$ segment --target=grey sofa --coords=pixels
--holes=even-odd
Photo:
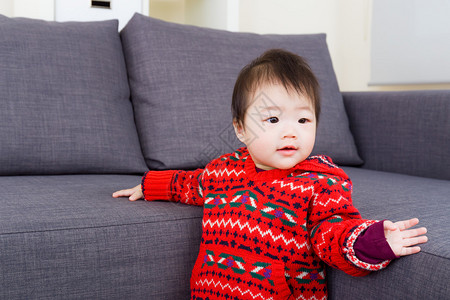
[[[119,35],[116,21],[56,23],[0,16],[0,299],[189,299],[189,277],[197,254],[201,233],[202,208],[164,202],[131,202],[110,197],[113,191],[138,184],[143,172],[149,169],[192,169],[200,167],[219,154],[229,152],[240,146],[231,128],[230,98],[235,78],[241,67],[268,48],[284,48],[298,53],[307,59],[321,83],[323,108],[315,152],[329,155],[348,172],[354,183],[353,201],[365,218],[398,220],[417,216],[428,229],[429,241],[419,254],[393,261],[385,270],[359,278],[351,277],[338,270],[328,269],[329,299],[449,299],[450,257],[449,221],[450,207],[450,91],[340,93],[326,44],[324,35],[261,35],[227,32],[168,23],[136,14]]]

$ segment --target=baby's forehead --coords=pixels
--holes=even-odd
[[[257,105],[261,109],[268,109],[266,110],[274,109],[280,106],[277,102],[278,99],[274,98],[270,96],[270,92],[277,91],[278,90],[291,96],[299,96],[297,97],[289,97],[294,101],[298,101],[298,107],[304,107],[306,103],[314,112],[314,102],[310,96],[305,93],[298,90],[293,87],[288,85],[284,85],[276,81],[277,82],[263,82],[256,85],[251,89],[247,95],[246,102],[246,110],[253,105]]]

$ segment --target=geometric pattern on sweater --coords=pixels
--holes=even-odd
[[[323,299],[327,297],[326,277],[324,263],[355,276],[361,276],[385,267],[386,263],[369,266],[356,259],[353,248],[354,242],[363,229],[374,222],[369,220],[363,220],[351,200],[352,184],[347,175],[326,156],[312,156],[289,170],[271,170],[257,173],[253,161],[246,148],[240,148],[236,152],[225,155],[213,161],[204,168],[193,171],[180,171],[147,172],[142,183],[145,199],[161,199],[203,206],[202,237],[198,257],[192,272],[191,283],[191,299],[288,299]]]
[[[270,229],[263,229],[258,225],[253,225],[249,222],[238,220],[233,220],[231,219],[225,220],[217,220],[213,222],[210,220],[203,221],[203,226],[207,231],[209,227],[218,229],[222,228],[237,229],[242,232],[248,232],[249,234],[253,234],[258,233],[258,235],[266,240],[270,237],[270,240],[276,243],[280,243],[284,246],[291,246],[295,245],[294,251],[298,250],[302,250],[304,248],[310,249],[311,248],[308,242],[304,241],[300,244],[297,239],[293,238],[288,238],[282,233],[276,233]],[[222,244],[228,245],[228,242],[223,241]],[[242,236],[245,241],[249,238]],[[240,246],[243,250],[245,246],[241,245]],[[255,241],[255,237],[253,241]]]
[[[271,220],[278,219],[285,225],[290,227],[294,227],[297,225],[296,218],[298,217],[294,211],[286,208],[282,206],[271,202],[268,202],[263,205],[263,209],[261,210],[261,214],[262,216]],[[306,226],[304,226],[305,230],[306,232]]]
[[[303,268],[296,269],[298,274],[295,279],[298,283],[309,283],[315,280],[326,285],[325,272],[323,268],[318,270],[305,268],[301,267]]]
[[[252,277],[261,281],[263,280],[267,280],[271,286],[275,286],[273,280],[271,280],[272,270],[272,264],[265,262],[261,262],[257,261],[250,264],[246,263],[243,257],[241,257],[231,254],[225,253],[221,253],[216,256],[212,250],[206,250],[204,261],[202,268],[207,267],[211,267],[216,264],[218,268],[224,270],[231,269],[235,273],[241,275],[247,273]]]
[[[194,285],[198,287],[193,289],[192,292],[196,294],[201,292],[205,294],[210,294],[210,298],[201,298],[194,295],[192,299],[199,300],[212,300],[223,296],[228,299],[238,300],[243,299],[253,299],[270,300],[274,300],[274,297],[265,298],[262,294],[262,292],[255,292],[251,289],[242,289],[238,286],[234,286],[230,285],[228,281],[223,282],[218,280],[205,278],[205,279],[194,282]],[[241,295],[238,297],[226,297],[229,295],[228,291],[231,293]],[[214,290],[219,288],[224,291],[222,293],[218,292],[214,292]],[[203,289],[202,287],[207,287]]]

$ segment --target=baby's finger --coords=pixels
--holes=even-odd
[[[398,227],[402,231],[412,227],[418,224],[419,223],[419,219],[417,218],[413,218],[408,220],[399,221],[395,223]]]
[[[428,240],[429,239],[425,236],[421,236],[417,237],[406,239],[403,240],[403,245],[404,247],[408,247],[420,244],[426,243]]]
[[[133,192],[129,189],[124,189],[126,190],[121,190],[117,191],[112,194],[112,197],[116,198],[121,197],[127,197],[131,195],[132,193]]]
[[[423,235],[427,233],[427,229],[425,227],[421,227],[421,228],[407,230],[403,231],[403,238],[409,238]]]
[[[415,254],[421,251],[421,248],[417,246],[413,247],[406,247],[402,249],[400,256],[404,256],[408,255]]]
[[[120,197],[122,191],[117,191],[113,193],[112,196],[113,197],[115,198]]]
[[[135,201],[140,199],[142,197],[138,194],[140,193],[135,192],[137,193],[133,193],[129,198],[130,201]]]
[[[383,224],[384,225],[384,229],[387,230],[393,231],[398,229],[396,225],[397,224],[395,224],[388,220],[385,220]]]

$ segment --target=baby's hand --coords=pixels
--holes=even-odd
[[[131,201],[135,201],[143,198],[143,195],[141,185],[138,185],[132,188],[117,191],[112,194],[112,197],[116,198],[121,197],[129,197],[128,199]]]
[[[419,222],[418,218],[413,218],[413,219],[401,221],[394,223],[388,220],[384,221],[384,230],[386,239],[395,255],[398,256],[402,256],[409,255],[417,253],[421,251],[420,247],[415,245],[427,242],[428,238],[423,234],[426,234],[427,230],[425,227],[414,229],[408,229],[418,224]]]

